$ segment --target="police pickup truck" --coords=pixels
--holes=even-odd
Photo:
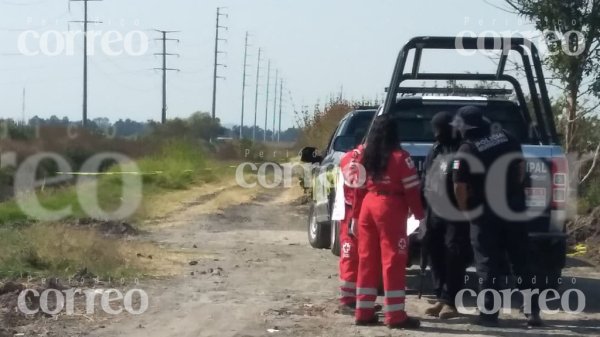
[[[556,280],[565,264],[566,258],[566,201],[568,193],[567,162],[559,142],[539,54],[534,44],[524,38],[495,38],[417,37],[409,41],[400,51],[384,105],[378,110],[377,114],[393,114],[403,141],[402,145],[405,150],[409,151],[420,170],[434,139],[430,122],[434,114],[440,111],[454,112],[464,105],[478,105],[494,126],[503,128],[521,141],[527,164],[527,172],[531,183],[526,192],[530,216],[523,225],[529,228],[531,261],[537,275],[546,275],[549,280]],[[420,71],[422,55],[430,51],[455,50],[458,57],[483,50],[499,52],[498,66],[493,73],[440,73],[424,72]],[[504,70],[509,56],[515,56],[521,64],[520,70],[525,73],[527,96],[520,81],[513,75]],[[415,238],[411,237],[411,261],[416,258],[418,251]],[[472,83],[472,86],[449,86],[445,88],[438,87],[438,83]],[[410,87],[405,84],[416,81],[423,83],[436,83],[430,86]],[[484,86],[480,83],[501,83],[504,88]],[[405,69],[410,60],[409,69]]]

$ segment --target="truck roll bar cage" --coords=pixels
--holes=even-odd
[[[526,121],[532,123],[527,103],[519,82],[512,76],[505,74],[505,69],[508,55],[512,50],[520,54],[523,64],[536,120],[539,140],[546,144],[559,144],[559,138],[557,134],[550,101],[539,55],[537,48],[530,40],[518,37],[429,37],[425,36],[412,38],[401,50],[396,63],[384,106],[383,113],[388,113],[392,110],[398,94],[402,93],[401,83],[410,80],[453,80],[476,81],[502,81],[510,83],[514,88]],[[423,49],[466,50],[493,50],[502,51],[496,73],[471,74],[467,73],[420,73],[420,68]],[[404,73],[410,50],[416,50],[410,73]]]

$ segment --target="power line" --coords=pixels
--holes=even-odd
[[[281,128],[282,122],[282,108],[283,88],[283,79],[280,79],[280,88],[279,95],[280,93],[279,104],[279,121],[277,137],[277,142],[280,143]]]
[[[279,72],[277,69],[276,73],[274,89],[274,100],[273,105],[274,103],[273,111],[272,130],[271,141],[275,141],[275,128],[276,120],[277,112],[276,114],[277,108],[277,96]]]
[[[244,59],[243,73],[242,86],[242,105],[241,109],[240,132],[240,139],[243,139],[244,115],[245,109],[245,95],[247,84],[246,86],[247,74],[248,63],[247,61],[249,44],[248,43],[249,34],[250,33],[246,32],[245,40]]]
[[[26,125],[26,87],[23,87],[22,98],[22,124],[25,125]]]
[[[216,28],[214,58],[213,88],[212,107],[212,118],[215,119],[216,117],[216,108],[217,86],[217,78],[225,78],[218,75],[218,66],[226,67],[226,64],[219,64],[219,54],[225,53],[219,50],[219,46],[221,41],[227,41],[219,37],[220,30],[223,29],[228,30],[227,26],[221,26],[220,23],[221,16],[228,18],[228,14],[224,13],[221,13],[221,10],[225,9],[225,7],[217,7],[216,22]]]
[[[266,136],[268,128],[267,124],[268,118],[269,99],[270,83],[271,62],[269,59],[268,64],[267,79],[266,90],[266,94],[265,115],[265,119],[263,137],[263,141],[266,142]]]
[[[160,39],[155,39],[162,41],[162,53],[157,53],[153,54],[162,56],[162,68],[154,68],[157,70],[162,70],[162,102],[161,121],[164,125],[166,122],[167,104],[166,100],[167,96],[167,71],[180,71],[179,69],[173,68],[167,68],[167,56],[179,56],[179,54],[167,53],[166,41],[175,41],[179,42],[179,39],[171,39],[167,38],[167,34],[176,33],[180,31],[173,31],[155,30],[163,35]]]
[[[254,141],[256,140],[257,122],[258,105],[259,83],[260,77],[262,49],[260,47],[258,51],[257,70],[256,79],[255,100],[254,121],[252,137],[253,142]]]
[[[83,64],[83,98],[82,119],[82,123],[85,128],[87,126],[88,110],[88,62],[88,54],[87,56],[88,45],[87,41],[88,23],[102,23],[98,21],[88,21],[88,1],[104,1],[102,0],[70,0],[70,2],[84,2],[84,19],[81,21],[70,21],[73,22],[84,23],[84,41]]]

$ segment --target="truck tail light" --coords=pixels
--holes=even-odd
[[[551,169],[552,175],[551,180],[552,178],[552,209],[564,209],[566,204],[567,199],[568,187],[568,166],[566,158],[562,157],[552,158],[552,165]]]

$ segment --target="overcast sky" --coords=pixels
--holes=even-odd
[[[246,125],[253,122],[257,47],[264,47],[265,59],[272,59],[274,69],[279,69],[285,81],[283,127],[293,126],[292,98],[296,108],[324,101],[343,86],[344,97],[357,99],[380,97],[388,84],[398,51],[407,40],[416,35],[454,35],[462,31],[484,32],[529,31],[534,30],[516,16],[493,7],[482,0],[433,0],[411,1],[387,0],[168,0],[106,0],[102,2],[90,2],[90,19],[104,21],[89,28],[100,32],[117,31],[124,35],[140,29],[151,39],[160,37],[151,29],[181,30],[170,37],[181,39],[179,43],[169,42],[169,51],[182,56],[169,58],[167,66],[182,69],[168,74],[168,117],[185,117],[195,111],[210,111],[212,95],[212,65],[213,61],[216,6],[226,6],[229,17],[222,20],[230,29],[222,34],[229,40],[221,46],[227,52],[222,60],[229,68],[219,70],[226,79],[219,81],[217,115],[225,123],[239,124],[240,118],[244,37],[246,30],[251,32],[249,60]],[[18,42],[23,33],[31,29],[40,34],[82,30],[82,25],[68,21],[82,19],[82,2],[72,2],[69,9],[68,0],[0,0],[0,117],[21,118],[22,92],[26,87],[26,118],[36,115],[46,118],[55,115],[76,120],[81,119],[82,91],[82,39],[78,37],[75,44],[75,55],[29,56],[22,55]],[[161,73],[151,69],[161,65],[161,59],[152,54],[161,52],[161,44],[150,41],[146,54],[113,56],[104,53],[98,38],[94,55],[89,57],[89,118],[107,117],[114,121],[122,117],[142,121],[150,119],[159,120],[161,111]],[[433,68],[466,65],[466,71],[475,63],[442,58],[428,60]],[[266,73],[260,80],[258,121],[264,120]],[[27,52],[40,50],[40,39],[29,31],[26,41]],[[55,42],[51,37],[49,50],[56,50]],[[140,51],[139,36],[132,47]],[[500,0],[489,0],[501,4]]]

